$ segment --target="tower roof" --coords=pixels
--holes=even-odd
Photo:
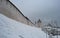
[[[37,23],[41,23],[41,22],[40,18],[37,22]]]

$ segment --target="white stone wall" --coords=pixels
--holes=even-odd
[[[36,22],[35,27],[42,28],[42,23],[37,23]]]
[[[13,5],[9,2],[5,0],[0,0],[0,13],[1,13],[7,16],[8,17],[20,22],[27,24],[28,24],[28,20],[26,19],[25,18]],[[31,22],[31,24],[32,24],[32,23]]]
[[[37,26],[40,27],[41,27],[41,23],[37,23]]]

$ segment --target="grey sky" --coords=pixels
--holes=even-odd
[[[39,18],[43,21],[48,21],[52,19],[58,19],[56,20],[60,21],[60,0],[11,0],[22,12],[23,14],[29,18],[31,18],[29,19],[34,21],[39,19]]]

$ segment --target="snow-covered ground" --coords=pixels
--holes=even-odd
[[[46,38],[46,34],[39,28],[32,27],[24,24],[11,19],[1,14],[0,15],[0,38]]]

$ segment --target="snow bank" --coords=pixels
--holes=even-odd
[[[0,15],[0,38],[46,38],[46,34],[39,28],[32,27],[21,23],[11,19],[1,14]]]

